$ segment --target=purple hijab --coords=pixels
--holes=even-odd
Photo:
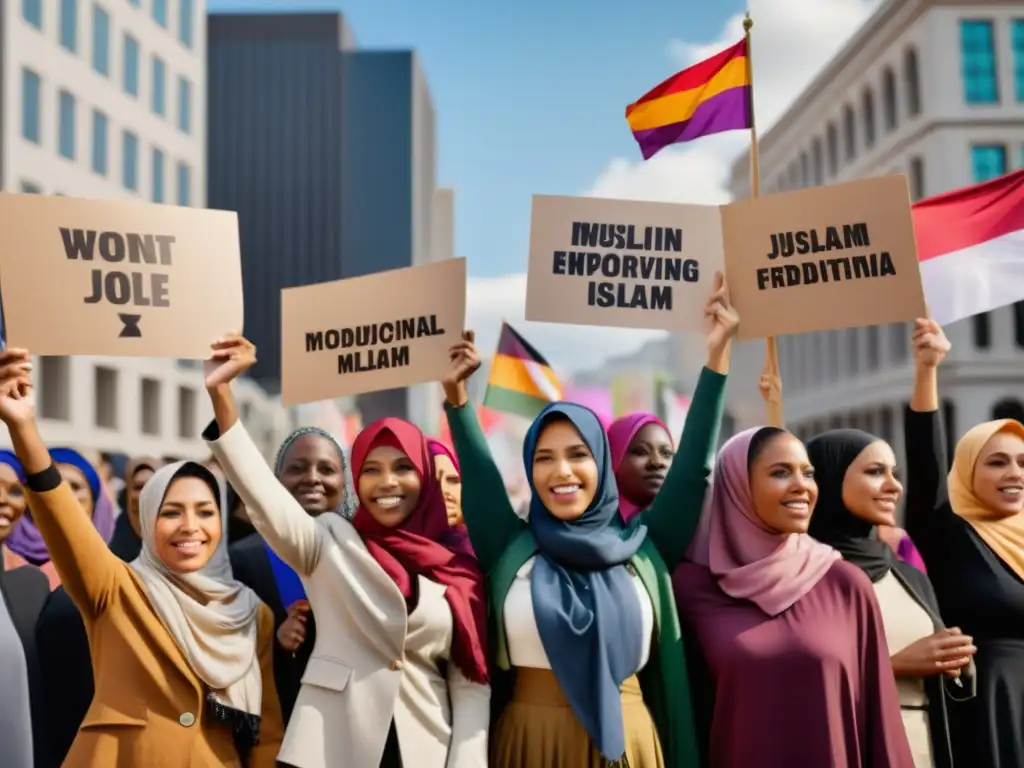
[[[646,426],[653,424],[662,427],[669,436],[669,440],[673,442],[668,428],[660,418],[653,414],[638,412],[616,419],[607,429],[613,469],[618,481],[618,474],[631,443],[638,433]],[[625,522],[632,520],[643,508],[640,503],[625,496],[622,490],[623,484],[619,483],[619,499],[620,515]]]
[[[897,554],[900,559],[924,573],[928,573],[922,557],[908,534],[904,534],[898,545]]]
[[[89,486],[94,505],[93,524],[106,543],[112,537],[115,524],[115,514],[113,504],[102,488],[99,476],[95,468],[79,452],[69,448],[55,448],[50,450],[51,459],[56,464],[67,464],[75,467],[83,474]],[[5,542],[9,549],[33,564],[38,565],[48,562],[50,558],[46,545],[32,518],[31,510],[29,508]]]

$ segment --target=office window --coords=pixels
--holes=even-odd
[[[184,77],[178,76],[178,128],[185,133],[190,133],[191,127],[191,82]]]
[[[151,107],[155,113],[162,116],[166,114],[166,67],[164,61],[155,55],[152,60],[152,100]]]
[[[194,0],[179,0],[179,16],[178,20],[179,26],[179,41],[188,48],[193,48],[194,26]]]
[[[41,80],[38,74],[28,69],[22,69],[22,138],[37,144],[41,144],[40,113],[40,102]]]
[[[190,168],[186,163],[179,161],[177,165],[177,204],[180,206],[189,206],[191,203],[191,175]]]
[[[918,201],[926,196],[923,158],[919,157],[914,157],[910,159],[909,168],[909,177],[911,197],[913,201]]]
[[[1013,304],[1013,313],[1014,335],[1015,343],[1018,348],[1024,348],[1024,301],[1019,301]]]
[[[843,128],[845,147],[845,160],[852,161],[856,155],[856,117],[852,106],[846,104],[843,114]]]
[[[93,42],[92,63],[94,71],[104,76],[109,76],[110,72],[110,18],[108,12],[98,5],[93,5],[93,21],[92,38]]]
[[[788,185],[790,189],[800,189],[799,180],[799,169],[798,162],[795,160],[790,163],[788,171]]]
[[[911,47],[906,50],[904,56],[904,79],[907,103],[907,112],[910,117],[915,117],[921,113],[920,81],[919,66],[917,51]]]
[[[829,123],[827,128],[826,139],[827,146],[828,168],[829,175],[833,177],[838,173],[839,161],[839,148],[838,131],[835,123]]]
[[[164,203],[164,194],[165,160],[164,153],[159,149],[153,147],[152,156],[152,200],[156,203]]]
[[[1011,40],[1014,63],[1014,71],[1016,100],[1019,102],[1024,102],[1024,19],[1016,19],[1012,21],[1011,34]]]
[[[883,102],[885,126],[886,131],[894,131],[898,126],[898,104],[895,75],[891,69],[887,68],[883,74]]]
[[[60,43],[63,48],[73,53],[77,52],[78,32],[78,0],[61,0],[60,11]]]
[[[94,369],[95,404],[94,419],[95,426],[101,428],[118,429],[118,373],[117,369],[99,366]]]
[[[199,435],[196,426],[197,394],[193,388],[182,386],[178,387],[178,436],[183,439],[194,439]]]
[[[59,92],[58,149],[60,155],[71,160],[75,160],[75,117],[76,107],[74,95],[65,90]]]
[[[123,46],[123,87],[125,92],[137,97],[139,93],[139,42],[129,34],[125,34]]]
[[[152,0],[152,18],[161,26],[166,28],[168,24],[167,17],[167,0]]]
[[[999,87],[995,46],[994,22],[987,20],[962,20],[960,25],[961,29],[961,42],[962,74],[964,85],[964,98],[966,103],[975,105],[994,104],[999,103]]]
[[[807,152],[803,151],[800,155],[800,163],[801,185],[802,188],[807,188],[810,184],[809,159]]]
[[[998,177],[1007,173],[1007,149],[1005,145],[993,144],[989,145],[975,145],[971,147],[973,176],[976,183],[983,182]]]
[[[873,92],[868,88],[863,95],[862,102],[862,111],[864,126],[864,144],[865,148],[869,149],[873,147],[875,142],[876,134],[875,105]]]
[[[971,318],[972,324],[972,332],[974,344],[976,348],[984,350],[990,349],[991,345],[991,322],[988,312],[976,315]]]
[[[92,169],[95,173],[105,176],[108,172],[108,117],[103,113],[94,109],[92,113]]]
[[[43,19],[42,0],[22,0],[22,17],[26,22],[42,31]]]
[[[141,382],[141,431],[144,435],[159,436],[161,429],[161,381],[144,377]]]
[[[813,185],[819,186],[824,184],[824,163],[822,142],[820,138],[815,138],[812,143],[812,155]]]
[[[138,162],[139,144],[137,135],[130,131],[123,131],[123,153],[122,167],[123,184],[125,188],[136,192],[138,188]]]
[[[41,357],[39,369],[39,395],[38,399],[39,415],[43,418],[64,421],[70,421],[71,401],[70,362],[68,357]]]
[[[891,362],[898,364],[906,361],[910,354],[910,330],[906,324],[893,324],[889,326],[890,338],[890,356]]]

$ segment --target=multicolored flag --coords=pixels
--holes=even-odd
[[[490,375],[483,401],[483,405],[494,410],[518,415],[528,419],[534,419],[548,403],[561,400],[563,389],[561,382],[545,358],[528,342],[507,323],[503,323],[496,352],[491,362]]]
[[[928,306],[933,318],[942,325],[1024,300],[1024,168],[995,179],[919,201],[912,207],[921,274]]]
[[[626,119],[646,161],[662,149],[672,144],[688,142],[703,136],[732,130],[749,129],[753,126],[752,92],[747,42],[746,37],[735,45],[670,77],[626,108]]]

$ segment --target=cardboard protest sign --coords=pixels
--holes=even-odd
[[[97,355],[165,357],[206,359],[212,340],[231,330],[242,330],[243,300],[237,217],[236,213],[122,201],[89,200],[55,196],[0,194],[0,274],[8,344],[41,355]]]
[[[525,318],[532,321],[634,328],[700,331],[703,327],[703,306],[713,286],[715,272],[722,269],[723,249],[719,207],[601,199],[535,195],[533,200]]]
[[[458,258],[355,278],[286,289],[282,290],[282,400],[287,406],[441,380],[449,371],[448,348],[459,340],[464,329],[466,296],[466,259]]]
[[[736,202],[722,208],[726,269],[731,298],[741,317],[739,339],[746,339],[909,321],[926,314],[906,176],[896,174]]]

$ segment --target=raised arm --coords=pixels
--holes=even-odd
[[[905,527],[911,539],[919,549],[927,565],[940,559],[953,514],[948,502],[947,479],[949,468],[938,390],[937,369],[951,347],[940,326],[931,319],[919,319],[915,324],[913,339],[915,362],[914,390],[904,418],[905,451],[907,463],[905,503]]]
[[[450,349],[452,371],[443,383],[446,399],[445,408],[454,447],[459,459],[462,479],[462,511],[472,546],[484,572],[488,573],[501,557],[509,541],[526,523],[516,515],[506,491],[504,480],[494,460],[473,408],[469,403],[466,381],[480,367],[480,359],[473,342],[472,331],[466,331],[464,340]]]
[[[14,449],[25,470],[28,506],[66,591],[84,616],[96,616],[102,611],[124,572],[124,565],[109,549],[87,513],[80,505],[52,462],[48,451],[39,433],[35,418],[34,395],[30,376],[31,364],[28,351],[12,349],[0,353],[0,415],[8,427]]]
[[[231,381],[255,363],[255,346],[237,334],[230,334],[214,343],[211,360],[206,363],[206,384],[216,418],[203,433],[204,438],[223,468],[228,480],[244,502],[253,525],[274,551],[300,575],[309,576],[318,564],[323,544],[323,532],[295,499],[280,483],[239,419],[236,405],[231,388]]]
[[[714,462],[721,420],[724,408],[725,391],[732,341],[739,326],[739,317],[731,305],[725,280],[718,274],[715,288],[704,309],[711,325],[707,336],[708,354],[706,366],[702,371],[689,410],[677,453],[664,483],[651,506],[641,516],[650,536],[671,571],[684,556],[697,527]]]

